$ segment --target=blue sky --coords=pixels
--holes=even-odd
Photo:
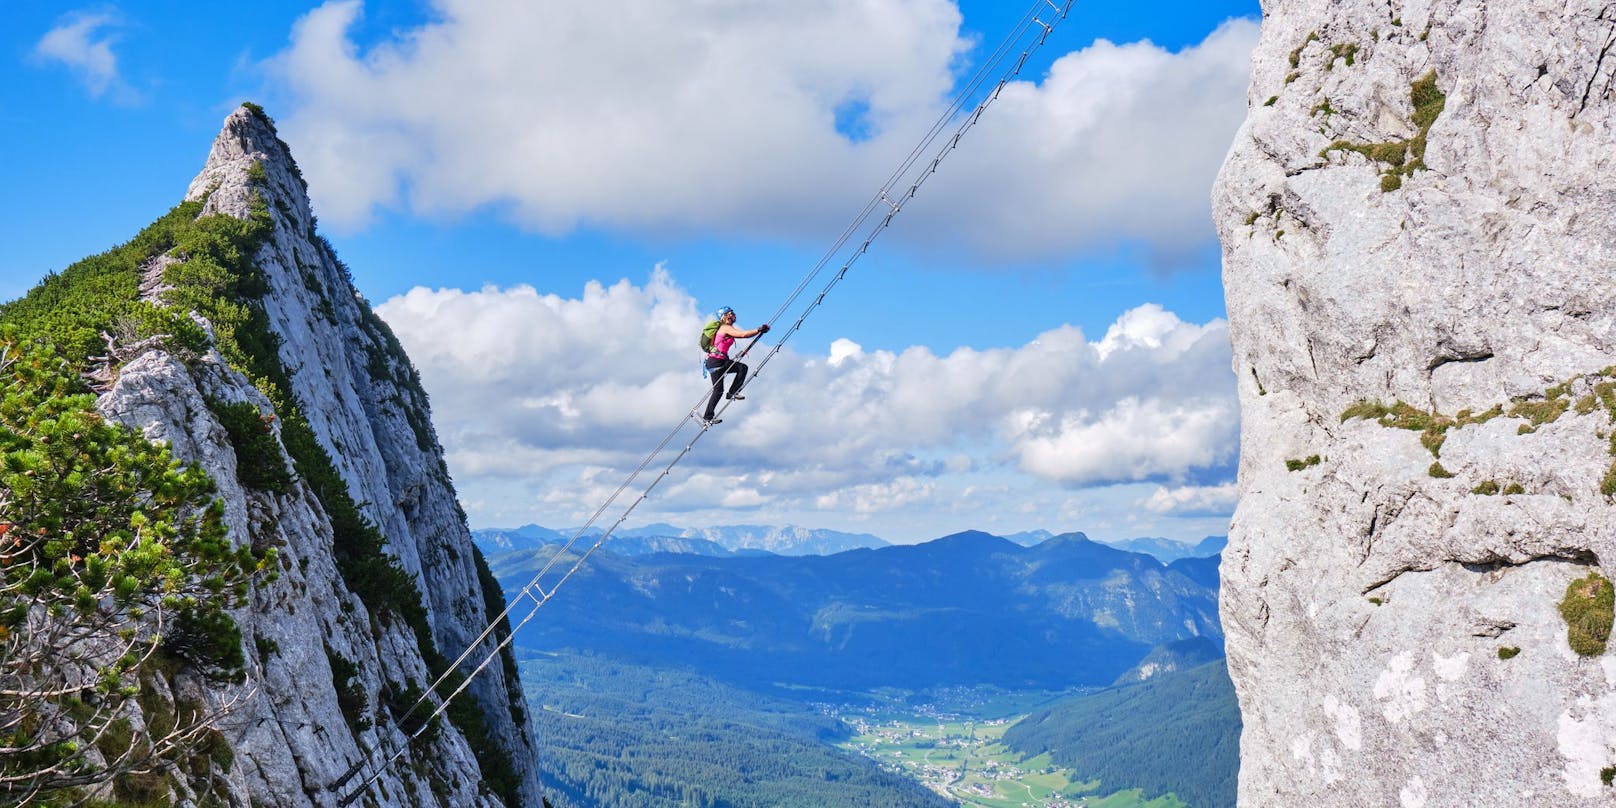
[[[666,3],[629,12],[584,4],[444,1],[240,4],[223,13],[199,4],[32,4],[10,11],[0,60],[0,157],[12,192],[0,201],[0,300],[21,294],[44,273],[123,241],[180,199],[226,114],[243,99],[266,106],[308,176],[321,228],[422,368],[452,470],[474,525],[572,524],[701,389],[682,334],[717,305],[735,306],[745,326],[774,310],[912,144],[917,122],[928,122],[1020,15],[1024,4],[906,0],[886,2]],[[1210,180],[1245,109],[1245,66],[1260,10],[1255,1],[1077,5],[1049,43],[801,332],[740,409],[636,520],[695,524],[775,522],[863,530],[907,542],[966,528],[1080,530],[1102,537],[1223,533],[1231,507],[1236,428],[1215,237],[1206,213]]]

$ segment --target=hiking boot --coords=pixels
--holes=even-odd
[[[704,427],[708,427],[722,423],[722,419],[703,417],[700,420]]]
[[[741,394],[734,394],[726,397],[728,400],[737,401],[741,400],[745,400],[745,396]]]

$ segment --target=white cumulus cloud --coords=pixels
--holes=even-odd
[[[1074,326],[1057,327],[1018,347],[933,353],[929,349],[867,350],[838,339],[827,355],[803,355],[786,346],[677,471],[652,505],[666,512],[716,508],[787,508],[864,514],[920,507],[959,507],[956,493],[1006,485],[1006,474],[1032,486],[1078,487],[1147,481],[1179,481],[1226,473],[1236,451],[1238,424],[1225,323],[1186,324],[1158,306],[1125,312],[1118,324],[1148,321],[1147,338],[1090,341]],[[707,394],[693,343],[702,323],[695,301],[659,268],[645,286],[590,284],[575,298],[539,294],[530,288],[416,289],[378,305],[422,373],[451,468],[468,501],[490,501],[486,487],[519,488],[534,506],[594,506]]]
[[[935,483],[905,476],[886,482],[855,485],[819,496],[814,503],[818,509],[828,511],[849,510],[859,515],[883,511],[907,509],[933,500],[938,490]]]
[[[1210,468],[1232,460],[1238,435],[1237,409],[1233,400],[1209,397],[1180,403],[1127,397],[1100,412],[1081,410],[1058,414],[1028,409],[1016,414],[1017,427],[1013,443],[1023,469],[1042,477],[1081,484],[1183,475],[1194,469]]]
[[[1174,488],[1160,486],[1147,498],[1138,503],[1149,511],[1160,514],[1191,516],[1213,515],[1226,516],[1232,514],[1238,499],[1237,486],[1232,480],[1221,484],[1210,486],[1186,486]]]
[[[1195,46],[1174,53],[1147,42],[1116,44],[1102,40],[1058,59],[1041,82],[1012,83],[947,166],[927,188],[944,199],[915,207],[925,232],[952,233],[979,252],[1014,259],[1032,259],[1113,244],[1120,239],[1139,240],[1170,259],[1210,240],[1210,185],[1244,116],[1251,52],[1258,39],[1257,21],[1237,19],[1224,24]],[[969,204],[975,198],[992,204]]]
[[[817,238],[868,198],[950,101],[967,41],[956,4],[945,0],[639,3],[630,14],[611,4],[530,3],[523,0],[436,0],[432,21],[361,49],[350,33],[363,8],[358,0],[327,3],[304,16],[269,68],[290,101],[280,127],[299,155],[323,221],[358,227],[380,206],[442,216],[495,206],[522,225],[555,235],[583,226],[633,232]],[[1244,111],[1244,94],[1257,23],[1233,20],[1193,47],[1174,53],[1147,43],[1097,43],[1059,58],[1047,75],[1013,82],[915,202],[897,236],[916,244],[962,245],[981,257],[1015,261],[1138,240],[1168,253],[1210,240],[1208,187]]]
[[[438,19],[361,53],[347,36],[362,4],[348,0],[324,4],[297,23],[290,47],[271,64],[295,95],[293,110],[281,120],[312,180],[324,219],[353,221],[378,204],[404,204],[423,213],[467,210],[492,202],[508,205],[517,219],[544,232],[562,232],[585,222],[625,228],[678,229],[726,224],[746,228],[770,228],[816,209],[823,199],[843,194],[852,177],[869,176],[870,156],[891,147],[859,147],[836,131],[836,111],[850,104],[867,105],[866,117],[876,132],[912,125],[950,88],[952,60],[969,44],[958,37],[959,10],[944,0],[646,3],[626,10],[607,4],[530,3],[525,0],[441,0],[435,4]]]
[[[839,366],[846,360],[859,358],[863,353],[862,346],[851,340],[844,338],[837,338],[830,346],[829,364],[834,367]]]

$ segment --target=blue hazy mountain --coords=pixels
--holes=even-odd
[[[536,525],[527,525],[519,528],[503,529],[482,529],[472,531],[473,540],[488,554],[546,549],[551,555],[560,547],[577,537],[574,547],[581,551],[590,546],[604,531],[592,529],[580,533],[577,529],[555,530]],[[679,529],[667,525],[666,530],[616,531],[602,547],[603,551],[621,555],[634,556],[655,553],[682,553],[721,556],[734,554],[730,549],[704,538],[691,538],[678,535]]]
[[[605,551],[621,555],[641,555],[653,552],[677,552],[712,555],[771,553],[781,555],[826,555],[852,549],[886,547],[889,543],[875,535],[791,526],[734,525],[699,528],[683,528],[664,523],[616,529],[603,547]],[[591,527],[580,532],[578,528],[553,529],[531,524],[516,528],[491,528],[472,531],[474,541],[488,554],[533,548],[549,544],[564,543],[579,535],[581,544],[603,534],[604,528]]]
[[[1175,571],[1215,591],[1220,587],[1219,568],[1221,561],[1221,555],[1213,555],[1206,557],[1193,557],[1179,559],[1167,564],[1168,569]]]
[[[877,548],[889,546],[888,542],[874,535],[863,533],[851,533],[825,529],[812,529],[793,526],[734,525],[703,528],[687,528],[678,535],[691,538],[703,538],[721,545],[733,551],[761,550],[780,555],[826,555],[862,548]]]
[[[1100,793],[1115,787],[1142,788],[1147,799],[1171,792],[1194,808],[1231,808],[1235,805],[1240,719],[1235,693],[1222,658],[1210,663],[1054,703],[1033,713],[1007,730],[1002,742],[1027,756],[1048,752],[1055,763],[1100,779]]]
[[[475,529],[471,531],[472,538],[486,556],[514,550],[523,550],[566,541],[572,535],[533,524],[529,524],[516,528],[499,528]]]
[[[1202,570],[1170,567],[1147,555],[1115,549],[1074,534],[1052,537],[1031,548],[972,530],[922,544],[853,550],[826,556],[595,555],[515,640],[518,645],[540,650],[585,649],[648,666],[686,666],[735,684],[766,689],[778,683],[859,690],[887,686],[915,689],[948,684],[990,684],[1008,688],[1106,686],[1160,644],[1198,636],[1220,637],[1215,590],[1199,580]],[[555,552],[529,549],[491,556],[489,564],[509,594],[519,589]]]
[[[1009,534],[1004,534],[1003,538],[1024,546],[1034,546],[1054,536],[1052,532],[1042,529],[1037,529]]]
[[[1154,537],[1146,537],[1118,540],[1113,540],[1102,542],[1117,548],[1151,555],[1164,563],[1168,563],[1183,558],[1204,557],[1219,554],[1226,544],[1226,536],[1209,536],[1194,544],[1170,539]]]

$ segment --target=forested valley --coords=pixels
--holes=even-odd
[[[848,733],[844,724],[798,703],[738,690],[688,670],[639,666],[588,654],[562,653],[526,656],[520,664],[543,751],[540,763],[550,797],[556,808],[594,806],[630,808],[756,806],[819,808],[826,806],[892,806],[896,808],[929,808],[951,804],[915,781],[877,769],[865,759],[830,746]]]
[[[1073,533],[1026,548],[986,534],[965,532],[920,545],[854,550],[831,555],[723,557],[651,551],[595,554],[563,597],[516,635],[522,678],[541,747],[540,769],[557,808],[591,806],[997,806],[1007,795],[1040,793],[1039,805],[1103,804],[1120,808],[1182,803],[1193,808],[1232,806],[1239,718],[1223,664],[1216,614],[1217,558],[1197,557],[1162,563],[1150,555],[1110,548]],[[536,565],[555,553],[554,545],[491,554],[489,564],[510,597],[519,591]],[[968,745],[963,740],[903,741],[910,733],[973,723],[1003,732],[1002,743]],[[852,725],[894,740],[873,749],[854,736]],[[928,767],[919,757],[954,763]]]

